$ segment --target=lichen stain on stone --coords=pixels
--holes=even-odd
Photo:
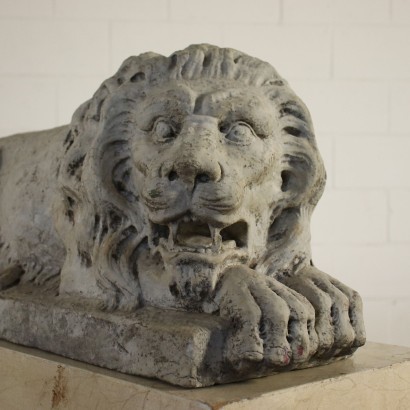
[[[65,369],[63,366],[59,365],[58,364],[57,373],[54,378],[54,385],[52,391],[52,404],[51,408],[54,409],[58,407],[62,403],[66,401],[67,397],[67,379],[64,373]]]
[[[223,402],[216,403],[212,405],[211,409],[214,410],[219,410],[226,406],[227,405],[231,403],[232,402],[227,401],[223,401]]]

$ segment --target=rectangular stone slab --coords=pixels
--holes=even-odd
[[[371,343],[365,345],[352,358],[325,366],[274,375],[259,379],[199,389],[183,389],[158,381],[127,375],[59,357],[52,354],[0,341],[0,408],[11,409],[35,408],[40,410],[54,408],[64,409],[97,408],[101,410],[132,410],[136,409],[153,410],[255,410],[280,409],[285,410],[326,409],[406,409],[410,401],[410,348]]]
[[[100,311],[97,307],[78,299],[59,298],[50,293],[44,292],[41,296],[27,285],[0,292],[0,339],[27,346],[34,347],[70,358],[131,374],[152,377],[185,387],[200,387],[236,381],[251,377],[260,377],[282,369],[291,370],[296,367],[276,369],[266,367],[263,363],[255,367],[253,373],[237,374],[224,359],[223,350],[228,327],[228,323],[218,316],[196,313],[191,313],[145,307],[129,314],[118,312],[112,313]],[[325,364],[342,358],[306,362],[299,366],[308,367]]]
[[[62,300],[46,295],[40,300],[28,294],[8,292],[0,295],[0,338],[11,342],[34,347],[86,362],[128,373],[158,378],[188,387],[194,387],[211,384],[213,375],[219,373],[223,378],[221,351],[223,322],[220,318],[192,313],[187,323],[187,314],[175,311],[166,311],[148,307],[131,314],[107,313],[87,305],[67,299]],[[212,353],[212,361],[207,357]]]

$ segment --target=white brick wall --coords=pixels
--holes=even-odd
[[[2,0],[0,4],[0,16],[9,18],[10,17],[15,17],[22,18],[26,17],[30,18],[45,17],[51,17],[53,14],[53,0],[21,0],[17,1],[13,0]]]
[[[400,189],[402,190],[390,190],[389,205],[389,230],[390,240],[393,242],[410,242],[410,214],[408,211],[410,208],[410,190]]]
[[[409,24],[410,22],[410,1],[408,0],[392,0],[392,20],[394,23],[403,24]]]
[[[376,136],[372,137],[338,137],[336,143],[334,164],[335,176],[335,187],[354,187],[366,189],[367,187],[388,188],[395,188],[399,187],[410,188],[410,138],[405,136],[394,138],[390,136],[380,137]]]
[[[383,83],[352,80],[348,81],[344,80],[337,81],[332,79],[327,81],[292,81],[293,88],[304,100],[312,114],[317,134],[327,134],[343,136],[350,135],[366,135],[387,134],[389,123],[388,107],[389,101],[389,86]]]
[[[154,29],[152,22],[144,22],[140,23],[130,22],[113,22],[111,27],[112,39],[112,59],[113,63],[111,69],[114,73],[125,58],[139,53],[143,50],[148,51],[153,51],[167,55],[178,49],[184,48],[191,43],[201,43],[205,42],[218,44],[222,42],[222,35],[220,25],[216,23],[200,22],[186,22],[182,23],[171,21],[165,22],[157,22]]]
[[[190,21],[204,22],[203,21],[223,23],[230,22],[228,23],[237,22],[249,24],[272,23],[278,23],[280,19],[280,0],[253,0],[251,5],[248,1],[237,1],[211,0],[203,1],[181,0],[169,0],[170,8],[170,20],[183,22]]]
[[[320,202],[313,216],[313,223],[316,228],[312,240],[312,244],[330,244],[334,245],[341,244],[382,244],[387,241],[388,229],[388,217],[387,196],[385,192],[381,190],[338,190],[334,189],[332,190],[327,190]]]
[[[88,75],[92,74],[104,76],[108,75],[108,64],[110,37],[107,22],[81,21],[63,21],[55,19],[42,20],[38,19],[2,19],[0,23],[0,45],[1,55],[0,74],[5,75],[29,74],[50,76],[57,75]]]
[[[390,19],[389,12],[390,0],[322,0],[283,0],[284,8],[283,19],[285,24],[292,23],[326,24],[330,23],[341,24],[360,23],[358,24],[375,23],[388,23]]]
[[[166,54],[196,42],[205,42],[234,47],[271,62],[289,81],[311,110],[319,144],[328,172],[327,189],[314,215],[312,224],[313,252],[316,265],[360,291],[365,299],[365,313],[369,338],[376,341],[410,345],[410,253],[410,32],[410,0],[94,0],[0,0],[0,135],[55,126],[68,122],[75,108],[92,94],[100,83],[115,70],[126,56],[150,50]]]
[[[336,78],[371,79],[410,79],[410,27],[396,26],[386,26],[380,27],[365,26],[361,27],[344,27],[335,29],[334,46],[334,66]]]
[[[272,24],[248,25],[227,23],[222,26],[223,34],[223,45],[229,47],[236,48],[267,61],[274,65],[280,73],[288,79],[316,79],[329,78],[331,69],[331,30],[325,26],[313,27],[306,24],[298,30],[293,26],[276,26]]]
[[[85,0],[54,0],[54,15],[56,19],[65,18],[76,20],[97,20],[108,21],[117,20],[122,21],[126,20],[137,21],[156,21],[166,20],[168,16],[168,0],[114,0],[97,0],[91,1]]]

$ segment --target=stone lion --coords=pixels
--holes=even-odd
[[[58,287],[58,297],[74,296],[99,303],[100,308],[109,311],[133,311],[143,306],[199,312],[220,316],[230,321],[230,329],[225,348],[226,359],[238,369],[243,369],[248,363],[263,362],[274,367],[307,362],[311,359],[348,355],[365,342],[361,299],[357,293],[314,266],[311,255],[309,226],[311,214],[323,191],[326,173],[318,151],[308,110],[287,84],[269,64],[235,50],[206,45],[193,45],[168,57],[148,52],[126,60],[115,75],[104,82],[91,99],[77,109],[70,125],[48,131],[14,136],[1,140],[0,287],[5,288],[34,282],[39,288]]]

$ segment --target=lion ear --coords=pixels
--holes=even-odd
[[[297,195],[303,193],[305,189],[308,182],[308,179],[305,174],[301,173],[291,168],[290,169],[286,169],[281,172],[281,178],[282,182],[281,187],[282,192],[287,193],[291,196]]]
[[[323,193],[326,181],[326,174],[323,163],[319,153],[315,151],[309,157],[302,154],[296,154],[288,155],[287,161],[284,162],[281,173],[281,179],[282,203],[287,208],[295,207],[301,209],[309,210],[308,214],[311,214]]]
[[[281,173],[282,184],[281,185],[281,189],[287,201],[299,203],[303,201],[303,196],[307,194],[315,180],[315,169],[310,158],[303,154],[294,153],[296,154],[286,154],[284,157],[283,167]]]

